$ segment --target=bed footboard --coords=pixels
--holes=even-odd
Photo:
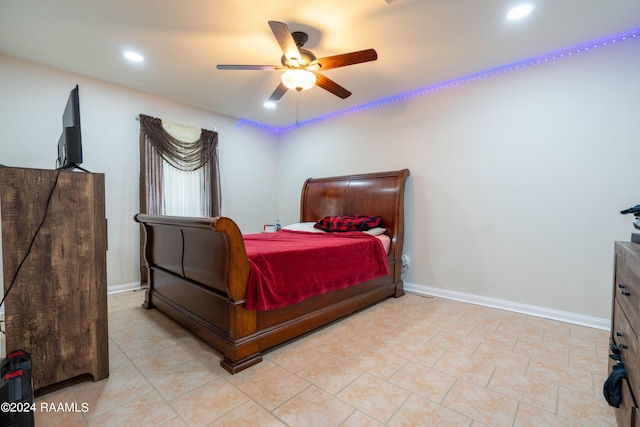
[[[145,240],[144,255],[149,281],[143,306],[148,309],[158,308],[219,350],[224,354],[223,366],[230,371],[238,371],[259,362],[261,358],[257,344],[245,339],[256,332],[255,312],[244,310],[244,304],[250,267],[241,233],[237,225],[227,217],[203,218],[179,217],[139,214],[134,217],[143,227]]]

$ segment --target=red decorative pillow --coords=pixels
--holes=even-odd
[[[363,231],[382,226],[382,218],[377,216],[361,215],[344,215],[340,216],[326,216],[319,220],[314,224],[314,228],[330,232],[357,231]]]

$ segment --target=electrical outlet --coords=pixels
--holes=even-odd
[[[401,260],[401,265],[403,270],[405,270],[409,268],[409,263],[410,263],[408,255],[402,255]]]

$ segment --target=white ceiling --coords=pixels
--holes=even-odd
[[[0,0],[0,52],[20,58],[109,82],[215,112],[276,127],[282,127],[395,95],[640,28],[640,0],[529,0],[535,6],[532,15],[518,22],[507,22],[505,15],[510,8],[527,0],[397,0],[389,4],[383,0]],[[318,87],[299,93],[288,91],[273,110],[264,109],[263,104],[279,83],[279,71],[223,71],[215,69],[217,64],[243,64],[278,65],[282,53],[268,25],[269,20],[284,21],[291,30],[308,32],[309,40],[304,47],[321,57],[375,47],[378,61],[324,71],[325,75],[351,91],[353,95],[343,100]],[[129,63],[121,55],[128,48],[144,54],[145,60],[142,64]]]

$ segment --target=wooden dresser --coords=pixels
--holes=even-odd
[[[84,374],[91,374],[95,382],[108,376],[107,294],[106,287],[106,231],[104,174],[63,171],[0,167],[0,197],[3,275],[6,292],[16,271],[24,260],[14,284],[5,301],[6,333],[7,353],[23,349],[31,354],[33,386],[34,390]]]
[[[620,355],[628,374],[628,381],[622,381],[622,394],[623,400],[620,408],[615,410],[618,426],[630,427],[640,427],[640,414],[637,403],[640,398],[640,343],[638,339],[640,332],[640,244],[628,242],[615,242],[615,271],[614,282],[611,339],[620,351]],[[615,362],[609,358],[609,367],[611,368]]]

